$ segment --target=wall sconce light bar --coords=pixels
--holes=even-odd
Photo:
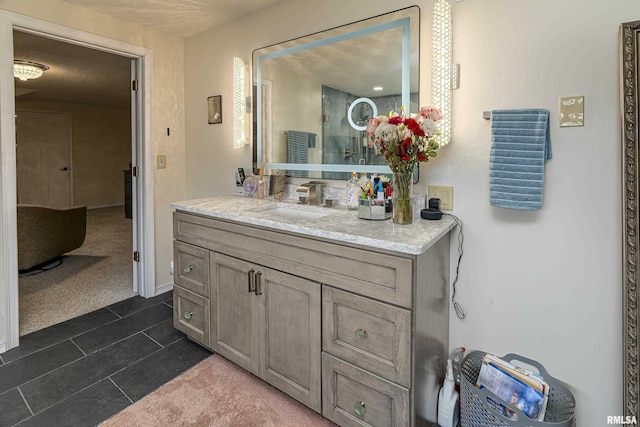
[[[450,141],[451,135],[451,105],[452,71],[451,61],[452,55],[452,30],[451,7],[448,0],[438,0],[434,3],[432,16],[433,21],[432,32],[433,49],[432,56],[432,101],[434,106],[440,108],[443,116],[441,123],[440,135],[437,139],[441,146],[446,144]]]
[[[247,142],[247,135],[245,123],[246,113],[246,65],[240,58],[234,57],[233,60],[233,145],[236,150],[244,146]]]

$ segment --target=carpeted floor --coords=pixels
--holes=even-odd
[[[327,427],[335,425],[315,412],[266,383],[218,355],[212,355],[197,365],[101,424],[100,427],[141,426],[176,426],[249,427],[254,426],[277,427]]]
[[[125,218],[123,206],[87,210],[87,233],[83,246],[62,256],[62,264],[49,270],[37,274],[27,275],[19,278],[19,331],[20,336],[67,320],[134,296],[132,277],[132,219]]]

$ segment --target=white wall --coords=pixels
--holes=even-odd
[[[606,425],[606,415],[622,415],[621,246],[621,151],[618,99],[618,24],[640,19],[640,3],[635,0],[602,1],[598,0],[466,0],[453,3],[454,61],[461,64],[461,88],[453,93],[453,143],[442,150],[439,157],[422,169],[419,191],[426,191],[426,183],[455,185],[455,212],[464,222],[465,244],[457,295],[468,316],[461,322],[451,310],[450,346],[489,351],[501,355],[512,351],[539,361],[556,377],[568,384],[577,399],[577,417],[580,427]],[[186,40],[187,194],[190,198],[231,192],[233,171],[238,166],[250,167],[250,147],[236,151],[231,148],[231,57],[239,56],[249,63],[253,49],[411,4],[407,1],[390,2],[361,0],[318,2],[286,0],[263,11]],[[547,163],[544,204],[540,211],[530,212],[492,208],[488,198],[488,164],[490,145],[490,123],[482,119],[483,110],[529,107],[550,108],[553,159]],[[557,122],[559,96],[585,95],[585,127],[560,129]],[[206,125],[206,96],[223,93],[224,125]],[[429,103],[428,79],[429,53],[424,51],[429,30],[428,22],[422,28],[421,104]],[[431,2],[420,2],[423,19],[428,16]],[[458,258],[455,238],[452,242],[452,261]]]
[[[605,426],[607,415],[622,415],[621,152],[619,101],[618,28],[621,23],[640,19],[640,3],[635,0],[605,2],[598,0],[466,0],[454,5],[454,61],[461,64],[461,88],[453,93],[453,141],[427,174],[429,182],[455,185],[455,212],[465,223],[465,251],[457,295],[468,316],[463,322],[451,315],[450,345],[487,350],[500,354],[514,351],[542,362],[551,374],[567,383],[577,400],[577,419],[580,426]],[[490,122],[482,119],[483,110],[531,107],[550,108],[553,159],[547,162],[543,208],[535,213],[490,207],[488,197],[488,162],[490,146]],[[585,127],[558,128],[559,96],[585,95]]]

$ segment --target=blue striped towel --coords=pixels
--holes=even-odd
[[[490,186],[490,202],[492,206],[515,209],[528,210],[536,210],[542,207],[545,162],[552,157],[551,149],[549,123],[549,109],[515,109],[513,110],[493,110],[491,114]]]
[[[314,141],[315,143],[315,134],[299,131],[290,130],[286,132],[287,136],[287,159],[288,163],[297,163],[304,164],[308,163],[308,156],[310,136],[313,135]],[[308,177],[308,171],[292,170],[288,172],[289,176],[294,177]]]

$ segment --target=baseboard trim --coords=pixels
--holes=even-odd
[[[171,282],[160,286],[157,286],[155,290],[155,295],[159,295],[172,290],[173,288],[173,283]]]

